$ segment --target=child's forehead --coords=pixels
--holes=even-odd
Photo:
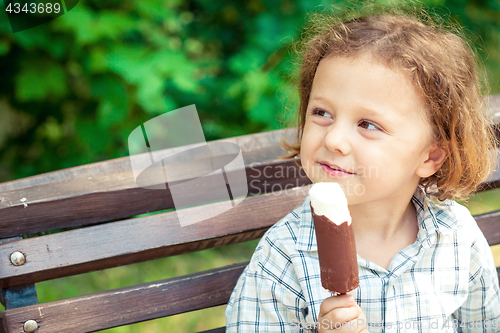
[[[376,49],[367,47],[367,49],[363,50],[358,50],[354,52],[339,54],[333,53],[333,52],[325,54],[318,63],[318,66],[324,59],[332,59],[341,61],[347,63],[353,63],[360,62],[372,65],[377,65],[385,67],[389,70],[396,72],[404,73],[406,76],[408,69],[400,62],[393,58],[389,57],[384,52],[380,52]]]
[[[327,67],[335,66],[338,69],[344,67],[359,65],[366,71],[369,71],[374,68],[378,68],[381,76],[385,76],[395,74],[403,82],[414,89],[420,96],[421,93],[418,85],[414,81],[410,71],[402,66],[389,59],[385,59],[376,53],[370,51],[366,51],[344,56],[346,55],[327,55],[320,60],[313,78],[313,83],[317,78],[319,73],[323,71]]]
[[[347,55],[341,55],[329,54],[325,56],[318,62],[318,68],[324,59],[333,62],[340,62],[347,64],[363,63],[367,66],[380,66],[384,68],[389,72],[394,72],[401,76],[402,79],[414,88],[418,95],[424,98],[425,94],[423,93],[422,88],[415,79],[415,72],[413,68],[409,68],[403,65],[401,62],[394,59],[388,59],[374,50],[369,49],[364,51],[354,53]],[[313,82],[316,77],[319,69],[317,68],[313,78]]]

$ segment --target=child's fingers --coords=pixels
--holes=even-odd
[[[352,295],[346,294],[348,295],[343,295],[333,296],[326,298],[322,303],[320,307],[320,310],[319,317],[323,317],[333,310],[339,308],[348,308],[356,304]]]
[[[318,330],[320,333],[327,332],[334,330],[337,332],[359,332],[361,331],[366,332],[366,317],[351,295],[343,295],[337,296],[330,297],[324,300],[321,305],[318,320],[321,324],[320,328]]]
[[[352,321],[357,319],[359,315],[359,312],[357,308],[353,306],[346,308],[337,308],[331,311],[322,318],[326,319],[332,323],[332,328],[338,328],[344,323]]]

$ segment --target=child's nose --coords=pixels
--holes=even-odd
[[[348,128],[349,127],[344,124],[337,122],[330,127],[328,132],[325,137],[324,141],[326,148],[332,152],[336,151],[341,153],[343,155],[348,155],[351,151],[351,146]]]

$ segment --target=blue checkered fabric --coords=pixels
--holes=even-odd
[[[447,200],[442,202],[426,195],[419,186],[412,199],[417,211],[419,230],[416,241],[393,257],[387,270],[358,256],[360,286],[351,293],[367,317],[367,327],[370,332],[500,332],[500,306],[499,283],[491,251],[485,238],[468,210],[454,201]],[[327,324],[316,322],[321,302],[332,294],[322,288],[314,227],[309,204],[310,200],[308,195],[303,204],[295,209],[268,230],[259,243],[249,264],[238,281],[226,309],[227,332],[315,332],[319,325]]]

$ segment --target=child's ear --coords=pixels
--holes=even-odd
[[[417,170],[416,172],[419,177],[424,178],[428,177],[434,174],[442,165],[448,156],[447,149],[443,147],[448,143],[443,144],[433,143],[429,149],[427,157],[427,160],[424,161]]]

